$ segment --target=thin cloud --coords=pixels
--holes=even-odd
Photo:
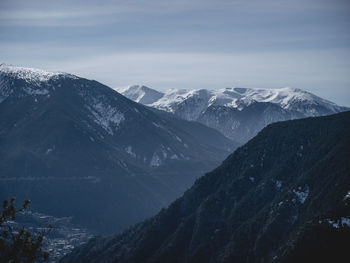
[[[157,88],[219,88],[235,85],[249,87],[273,87],[291,86],[307,89],[341,104],[349,104],[350,70],[350,38],[348,31],[350,24],[349,3],[345,1],[311,0],[282,1],[268,0],[263,1],[201,0],[182,0],[176,1],[162,0],[96,1],[82,0],[76,1],[0,0],[0,57],[4,62],[53,70],[67,71],[84,77],[96,79],[113,87],[138,83]]]

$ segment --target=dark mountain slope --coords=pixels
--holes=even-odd
[[[221,166],[197,180],[193,187],[171,205],[152,218],[131,228],[120,235],[106,238],[95,238],[85,245],[76,249],[62,260],[62,263],[73,262],[243,262],[345,262],[343,256],[347,255],[350,233],[350,112],[346,112],[330,116],[275,123],[262,130],[258,135],[227,158]]]
[[[170,118],[151,111],[145,107],[126,98],[108,87],[97,82],[62,73],[54,73],[37,70],[5,66],[0,66],[0,199],[15,196],[19,199],[28,198],[32,200],[34,210],[47,214],[57,216],[73,216],[74,220],[97,231],[114,232],[153,214],[179,196],[202,174],[218,165],[236,145],[216,131],[196,123]],[[207,143],[209,137],[212,143]]]

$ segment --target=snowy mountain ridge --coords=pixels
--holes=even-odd
[[[285,109],[300,111],[296,104],[301,103],[306,103],[312,105],[322,105],[333,111],[337,111],[339,106],[334,103],[319,97],[309,92],[300,89],[287,87],[276,89],[250,88],[245,88],[231,87],[217,90],[197,89],[192,90],[180,89],[171,89],[163,93],[159,99],[155,98],[150,103],[142,103],[152,107],[170,112],[174,112],[179,104],[186,102],[187,103],[196,103],[202,110],[211,106],[223,106],[236,109],[240,111],[254,102],[267,102],[276,104]],[[146,93],[156,91],[147,87],[135,85],[137,86],[130,86],[125,88],[117,89],[117,91],[129,98],[141,103],[144,96],[150,96]],[[309,116],[317,116],[317,113],[313,109],[305,113]],[[199,116],[194,116],[190,119],[195,119]],[[133,96],[130,95],[132,91]]]
[[[51,79],[52,78],[60,76],[66,76],[72,78],[79,78],[75,76],[74,75],[62,72],[55,72],[38,69],[32,68],[14,66],[6,64],[2,63],[4,64],[0,64],[0,76],[4,74],[9,75],[15,76],[28,82],[35,83],[47,81]]]
[[[272,89],[254,88],[242,88],[234,87],[215,90],[199,89],[195,90],[177,89],[172,89],[160,94],[153,95],[155,91],[149,88],[142,86],[130,86],[130,87],[117,90],[125,96],[135,101],[157,109],[172,113],[181,118],[192,121],[197,121],[219,131],[229,138],[243,143],[255,136],[259,131],[267,125],[274,122],[300,118],[328,115],[348,110],[350,108],[338,106],[334,103],[319,97],[309,92],[300,89],[287,87],[287,88]],[[143,100],[144,96],[149,99]]]
[[[22,67],[14,66],[6,64],[0,64],[0,103],[3,101],[15,91],[9,87],[13,86],[14,82],[20,82],[19,86],[15,84],[18,95],[22,97],[29,96],[42,96],[44,95],[48,97],[50,96],[50,90],[54,90],[56,88],[48,84],[49,81],[54,79],[63,78],[78,79],[78,77],[74,75],[62,72],[55,72],[47,71],[39,69]]]

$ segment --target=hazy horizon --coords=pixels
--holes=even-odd
[[[341,105],[350,106],[350,38],[349,34],[350,22],[350,4],[344,0],[328,1],[250,1],[161,1],[157,0],[113,1],[46,1],[0,0],[0,58],[1,62],[18,66],[39,68],[47,70],[68,72],[90,79],[94,79],[114,88],[137,84],[163,91],[172,88],[197,89],[218,89],[235,86],[247,88],[275,88],[290,87],[303,89]]]

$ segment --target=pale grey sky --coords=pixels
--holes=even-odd
[[[16,65],[69,72],[86,78],[95,79],[112,87],[141,84],[160,90],[171,88],[205,88],[214,89],[232,86],[275,88],[288,86],[304,89],[342,105],[350,106],[350,2],[346,0],[296,0],[292,1],[278,0],[134,0],[120,1],[52,0],[0,0],[0,62]]]

